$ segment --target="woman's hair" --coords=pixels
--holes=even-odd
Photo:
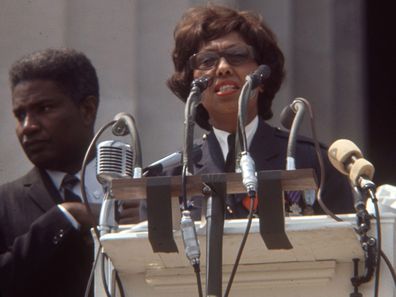
[[[271,68],[271,76],[265,81],[264,91],[259,93],[258,102],[258,112],[259,116],[266,120],[271,118],[273,114],[271,108],[273,98],[280,87],[284,76],[284,56],[277,44],[276,37],[264,22],[260,15],[246,11],[238,11],[222,6],[211,5],[206,7],[195,7],[187,10],[176,27],[174,32],[175,46],[172,55],[175,71],[172,76],[168,79],[167,84],[175,95],[185,102],[188,96],[193,78],[193,71],[189,65],[189,58],[194,54],[206,43],[232,32],[238,32],[246,43],[254,48],[256,53],[256,61],[258,65],[265,64]],[[197,123],[203,128],[209,130],[210,126],[208,121],[209,115],[201,103],[197,112]]]

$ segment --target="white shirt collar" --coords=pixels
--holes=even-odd
[[[230,134],[231,133],[222,130],[216,129],[218,128],[213,127],[213,130],[216,137],[220,145],[223,154],[224,160],[226,159],[228,152],[228,144],[227,139]],[[253,137],[258,127],[258,116],[256,116],[249,124],[245,126],[246,135],[248,146],[250,147]]]
[[[101,203],[104,195],[103,186],[97,181],[96,174],[96,159],[93,159],[87,164],[85,172],[85,185],[86,193],[88,197],[88,201],[94,203]],[[57,188],[63,196],[63,192],[61,188],[61,184],[64,177],[66,173],[65,172],[50,170],[46,170],[56,188]],[[81,193],[80,182],[73,187],[73,192],[81,197]],[[76,176],[81,180],[81,170]]]

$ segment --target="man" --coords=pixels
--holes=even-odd
[[[84,54],[71,49],[47,49],[26,56],[14,63],[9,72],[12,95],[12,107],[17,122],[16,133],[24,152],[35,167],[23,177],[0,187],[0,291],[2,296],[84,296],[93,258],[93,243],[89,231],[95,220],[88,212],[80,197],[80,171],[85,154],[94,134],[94,126],[99,100],[99,88],[97,74],[89,59]],[[91,158],[86,171],[86,190],[89,202],[98,206],[103,196],[103,191],[95,176],[95,161]]]

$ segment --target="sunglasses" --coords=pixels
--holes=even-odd
[[[233,46],[226,49],[220,52],[212,51],[205,51],[199,52],[193,55],[189,58],[189,62],[191,69],[198,70],[207,70],[211,69],[217,65],[221,57],[224,57],[227,63],[233,66],[239,66],[246,63],[254,61],[256,57],[253,47],[249,46]]]

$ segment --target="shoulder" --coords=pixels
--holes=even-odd
[[[313,148],[315,147],[315,143],[314,139],[311,138],[306,136],[301,135],[297,135],[296,141],[297,145],[302,147]],[[274,130],[274,135],[279,141],[287,143],[289,141],[289,137],[290,135],[289,131],[282,130],[281,128],[277,127],[272,127]],[[324,144],[320,142],[318,142],[319,146],[322,150],[325,150],[329,147]]]
[[[6,200],[10,199],[14,199],[14,197],[18,197],[22,196],[25,191],[26,187],[27,187],[37,182],[42,179],[39,168],[33,168],[27,173],[21,177],[15,180],[0,185],[0,202]]]

